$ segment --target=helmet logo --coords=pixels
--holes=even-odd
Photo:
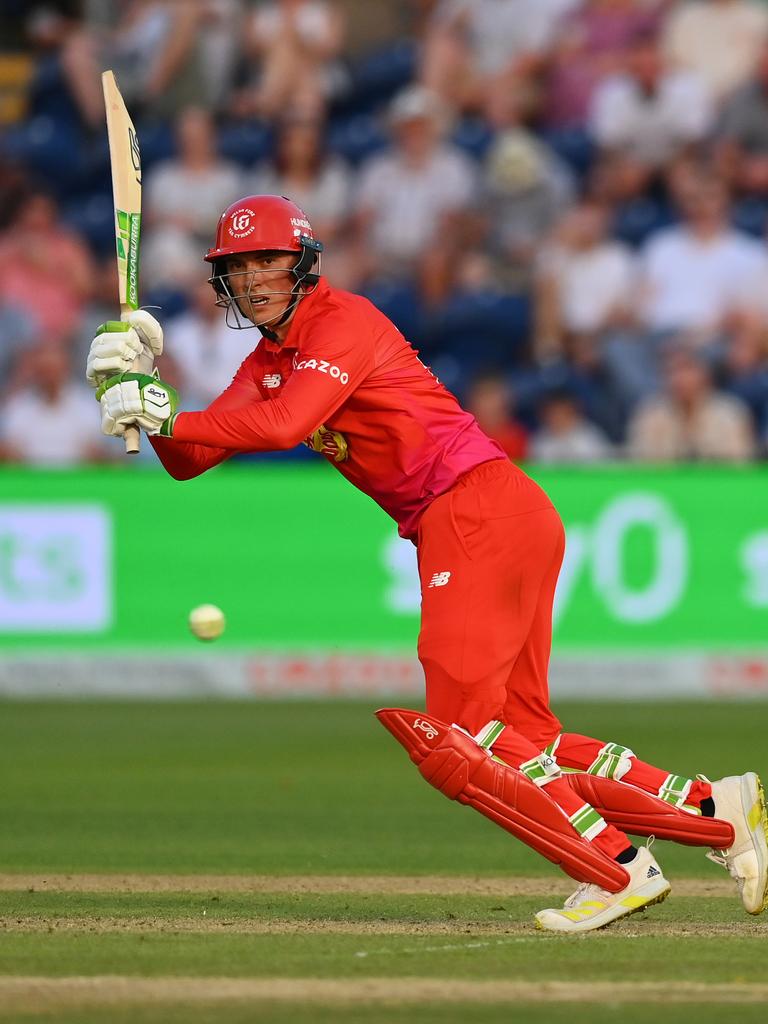
[[[252,210],[246,208],[234,212],[232,216],[230,231],[230,235],[235,238],[244,238],[251,234],[255,229],[252,219],[255,215]]]

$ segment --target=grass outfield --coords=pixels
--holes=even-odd
[[[399,747],[361,704],[58,704],[3,704],[0,719],[0,1021],[118,1022],[239,1021],[459,1022],[481,1015],[484,1021],[559,1021],[589,1019],[647,1020],[649,1010],[664,1021],[721,1021],[731,1013],[748,1022],[766,1019],[768,981],[763,968],[768,919],[743,915],[726,875],[705,860],[701,851],[658,844],[656,851],[674,887],[668,902],[604,931],[576,938],[537,933],[530,924],[533,911],[559,902],[572,886],[559,872],[476,814],[448,802],[424,784]],[[673,771],[718,776],[751,768],[768,775],[764,740],[768,711],[763,705],[580,705],[558,708],[569,728],[625,744]]]

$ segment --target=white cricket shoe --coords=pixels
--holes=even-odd
[[[709,859],[727,869],[737,884],[744,908],[749,914],[757,915],[768,907],[768,818],[762,784],[756,773],[750,772],[740,776],[727,777],[712,783],[712,796],[715,806],[715,817],[728,821],[734,826],[735,842],[729,850],[714,850],[706,855]]]
[[[541,929],[571,933],[600,929],[620,918],[628,916],[649,906],[662,902],[671,890],[670,884],[665,878],[658,864],[647,847],[641,847],[632,862],[625,865],[630,877],[630,883],[618,893],[612,893],[594,884],[584,883],[567,899],[562,909],[545,909],[535,914],[536,926]]]

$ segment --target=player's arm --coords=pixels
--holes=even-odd
[[[198,476],[229,458],[235,453],[232,449],[188,442],[158,433],[150,436],[150,442],[166,471],[177,480],[187,480]],[[244,363],[238,372],[229,387],[210,404],[207,411],[220,411],[254,403],[262,400],[257,388]]]
[[[243,403],[237,407],[213,406],[202,412],[183,412],[176,415],[167,430],[175,441],[208,445],[235,451],[266,451],[290,449],[302,441],[337,410],[372,369],[373,361],[372,349],[363,325],[335,322],[332,318],[315,329],[312,341],[298,354],[292,374],[276,400]]]
[[[294,374],[285,386],[280,396],[274,400],[249,404],[234,409],[210,408],[201,412],[178,413],[170,427],[172,439],[204,445],[214,445],[227,450],[252,452],[286,450],[294,447],[310,434],[342,404],[355,385],[343,385],[338,381],[299,372]]]
[[[204,412],[177,412],[175,392],[155,379],[127,373],[107,381],[100,391],[103,431],[118,435],[122,424],[135,420],[150,434],[172,439],[182,465],[171,466],[176,456],[158,440],[157,450],[172,475],[193,476],[237,451],[258,452],[293,448],[310,434],[342,404],[372,368],[372,350],[363,339],[365,331],[354,330],[356,326],[331,320],[315,329],[312,341],[298,358],[292,375],[278,398],[264,402],[249,374],[243,374],[244,365],[230,388]],[[199,446],[209,449],[209,453],[198,451]]]

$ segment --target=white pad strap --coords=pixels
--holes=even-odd
[[[616,743],[607,743],[600,750],[597,756],[587,769],[587,773],[601,777],[620,781],[632,767],[632,758],[636,756],[631,749]]]
[[[496,720],[492,720],[483,727],[473,738],[478,745],[484,749],[490,750],[494,743],[499,737],[506,726],[503,722]]]
[[[521,764],[518,770],[525,774],[528,778],[538,786],[542,787],[557,778],[561,778],[562,774],[555,758],[545,752]]]
[[[682,776],[670,774],[666,778],[658,792],[658,796],[663,800],[677,807],[683,807],[693,784],[693,780]]]

